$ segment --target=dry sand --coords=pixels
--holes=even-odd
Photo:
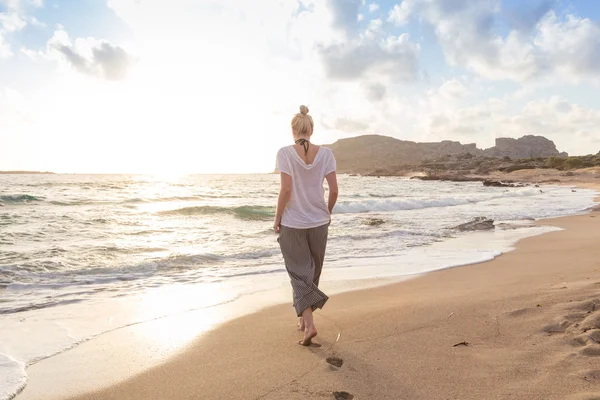
[[[600,211],[583,215],[549,220],[540,223],[566,229],[526,239],[518,243],[516,250],[487,263],[433,272],[413,280],[380,288],[351,292],[333,296],[324,310],[315,313],[321,348],[306,348],[296,345],[302,334],[295,329],[296,320],[291,305],[275,306],[225,324],[200,338],[183,352],[166,363],[128,380],[95,393],[82,394],[74,399],[347,399],[556,399],[585,400],[600,399]]]

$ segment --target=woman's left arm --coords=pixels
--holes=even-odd
[[[292,177],[285,173],[280,173],[280,189],[279,194],[274,225],[274,229],[276,233],[280,233],[280,228],[282,216],[286,206],[289,201],[291,197],[292,191]]]

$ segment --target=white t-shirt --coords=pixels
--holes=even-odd
[[[290,175],[292,179],[292,190],[291,197],[283,213],[281,225],[292,228],[301,229],[309,229],[327,224],[331,218],[324,196],[325,191],[323,185],[325,176],[336,170],[336,162],[332,151],[324,147],[320,147],[312,164],[307,164],[298,154],[293,145],[280,148],[277,154],[276,171]]]

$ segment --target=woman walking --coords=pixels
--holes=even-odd
[[[328,298],[318,287],[323,264],[331,215],[338,196],[335,159],[330,149],[314,145],[310,141],[313,132],[314,124],[306,106],[300,106],[300,112],[293,117],[291,124],[294,144],[281,148],[277,155],[277,170],[280,174],[281,183],[274,226],[274,230],[280,235],[278,239],[293,290],[293,303],[297,316],[300,317],[299,328],[305,333],[300,345],[309,346],[317,333],[313,318],[313,311],[324,306]],[[329,189],[329,202],[325,203],[323,183],[326,178]]]

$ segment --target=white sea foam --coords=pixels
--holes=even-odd
[[[336,205],[334,211],[337,213],[359,213],[383,211],[394,211],[411,210],[441,207],[449,207],[486,202],[497,199],[505,199],[540,195],[540,190],[532,188],[521,189],[498,193],[484,194],[456,197],[451,196],[438,198],[397,199],[350,201],[341,202]]]
[[[27,381],[27,377],[25,369],[25,365],[4,354],[0,354],[0,399],[11,399],[20,391],[25,387]]]

